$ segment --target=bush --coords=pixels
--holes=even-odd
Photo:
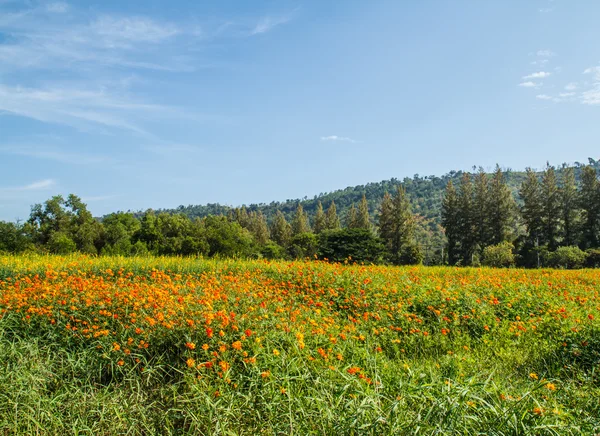
[[[56,232],[52,234],[48,243],[48,247],[51,253],[56,254],[67,254],[75,252],[77,249],[76,243],[66,234],[62,232]]]
[[[284,248],[274,242],[270,242],[261,248],[261,254],[264,258],[269,259],[282,259],[286,258],[286,253]]]
[[[513,253],[514,247],[512,243],[506,241],[499,244],[490,246],[484,248],[482,258],[482,264],[485,266],[499,268],[506,268],[514,266],[515,262],[515,257]]]
[[[376,263],[381,260],[383,250],[383,246],[378,238],[368,229],[348,229],[328,231],[323,232],[319,236],[318,257],[321,259],[327,259],[334,262],[342,262],[350,258],[356,262]]]
[[[420,247],[416,244],[411,243],[403,246],[400,253],[399,262],[402,265],[420,265],[423,261],[423,255]]]
[[[586,262],[586,266],[590,268],[600,268],[600,249],[589,249],[585,252],[587,256]]]
[[[291,239],[290,244],[288,248],[289,253],[291,257],[296,259],[307,258],[313,258],[317,253],[317,246],[318,244],[316,235],[306,232],[308,233],[301,233],[295,236]]]
[[[582,268],[585,263],[587,254],[576,246],[570,246],[568,247],[561,247],[549,254],[548,262],[549,266],[556,268],[560,268],[573,269]]]

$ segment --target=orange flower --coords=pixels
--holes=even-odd
[[[196,347],[195,343],[191,342],[186,342],[185,346],[187,346],[185,347],[191,350],[194,350]]]

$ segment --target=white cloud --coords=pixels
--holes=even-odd
[[[344,137],[335,135],[331,135],[329,136],[322,136],[320,139],[323,141],[333,141],[348,142],[355,143],[356,141],[348,137]]]
[[[48,189],[56,185],[55,180],[51,179],[46,179],[38,181],[26,185],[13,187],[0,188],[0,192],[18,192],[35,191]]]
[[[539,11],[541,13],[549,13],[553,11],[555,9],[553,8],[540,8]]]
[[[134,42],[153,43],[158,43],[177,35],[180,31],[177,27],[171,24],[163,23],[158,23],[148,18],[142,17],[125,17],[101,16],[90,26],[90,30],[104,40],[109,47],[130,47],[130,43]]]
[[[524,80],[531,79],[541,79],[549,77],[552,74],[549,72],[539,71],[541,72],[536,72],[529,75],[523,77]]]
[[[102,88],[98,89],[72,87],[57,85],[46,88],[37,88],[11,87],[0,84],[0,111],[33,119],[43,122],[67,125],[84,131],[96,128],[120,129],[150,137],[151,135],[141,126],[152,118],[179,117],[194,118],[195,115],[171,107],[144,103],[120,96],[116,90],[112,92]]]
[[[600,82],[594,85],[594,87],[586,91],[581,94],[582,103],[588,105],[600,105]]]
[[[277,26],[285,23],[291,20],[291,16],[271,17],[268,16],[261,19],[256,25],[251,32],[252,35],[260,34],[265,33]]]
[[[68,11],[69,7],[68,3],[62,2],[53,2],[55,3],[50,3],[46,5],[46,9],[48,12],[55,13],[64,13]]]
[[[538,88],[541,84],[535,82],[529,81],[525,82],[523,82],[518,85],[518,86],[530,88]]]
[[[544,94],[540,94],[536,95],[536,98],[542,100],[552,100],[552,97],[548,95]]]
[[[571,97],[576,95],[576,93],[574,92],[569,92],[565,93],[560,93],[559,96],[563,98]]]
[[[550,50],[538,50],[536,54],[538,57],[542,57],[547,58],[556,56],[556,53],[555,53]]]
[[[565,90],[570,91],[574,91],[576,88],[577,90],[578,84],[575,82],[569,82],[564,88]]]
[[[104,163],[110,160],[110,159],[104,156],[96,155],[91,155],[67,151],[55,147],[31,145],[11,145],[9,146],[0,146],[0,154],[5,154],[21,156],[44,160],[49,160],[68,164],[81,165],[100,163]]]

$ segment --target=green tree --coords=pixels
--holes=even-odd
[[[256,242],[261,245],[266,245],[269,241],[269,231],[266,218],[260,209],[259,211],[252,211],[249,216],[249,229]]]
[[[347,214],[346,219],[346,228],[351,229],[358,228],[358,217],[357,210],[353,202],[352,205]]]
[[[550,250],[555,250],[559,245],[559,241],[561,222],[561,201],[559,189],[557,183],[556,173],[554,168],[548,164],[542,176],[541,192],[542,198],[542,210],[543,240]]]
[[[327,231],[319,235],[318,256],[321,259],[326,259],[333,262],[343,262],[349,259],[355,262],[361,262],[376,263],[380,261],[383,254],[384,248],[381,242],[370,230],[359,228],[353,228],[334,231]]]
[[[599,246],[600,238],[600,185],[596,171],[592,166],[587,166],[583,168],[581,179],[581,187],[579,197],[579,202],[582,213],[582,244],[584,248],[595,248]]]
[[[303,209],[302,205],[299,202],[292,222],[292,235],[294,236],[305,233],[309,233],[311,230],[307,214]]]
[[[464,173],[461,179],[458,196],[459,209],[458,218],[460,241],[460,262],[464,265],[471,265],[473,260],[478,237],[475,220],[474,189],[470,173]]]
[[[574,168],[570,167],[564,166],[561,173],[559,193],[561,206],[562,228],[562,245],[569,246],[577,245],[579,241],[579,213],[578,196]]]
[[[315,213],[313,230],[314,229],[314,234],[319,234],[324,230],[325,230],[327,225],[326,223],[326,219],[322,204],[320,201],[317,204],[317,208]]]
[[[506,182],[504,175],[499,165],[496,165],[494,173],[490,181],[489,188],[488,202],[489,218],[489,245],[497,245],[512,239],[516,226],[516,215],[517,205]]]
[[[278,210],[273,221],[271,225],[270,232],[271,239],[278,244],[283,247],[288,246],[292,235],[292,230],[290,225],[285,218],[282,212]]]
[[[358,212],[356,228],[360,228],[365,229],[371,231],[372,229],[372,225],[370,219],[368,203],[365,194],[362,195],[361,201],[358,208]]]
[[[480,256],[484,248],[490,244],[491,240],[491,215],[490,190],[488,176],[481,167],[475,177],[474,189],[473,210],[473,223],[476,234],[476,245],[478,246]]]
[[[340,220],[337,214],[337,209],[334,201],[332,201],[326,213],[326,226],[327,230],[336,230],[340,229],[341,225],[340,224]]]
[[[526,178],[523,182],[519,191],[523,204],[521,208],[521,215],[527,231],[527,237],[531,246],[541,243],[544,225],[542,216],[543,216],[542,192],[537,174],[530,168],[526,168]]]
[[[442,224],[447,240],[448,263],[452,265],[456,264],[459,259],[460,239],[459,212],[459,206],[458,195],[453,183],[449,180],[446,186],[445,194],[443,199],[442,208]]]
[[[381,236],[386,246],[389,256],[390,261],[395,264],[414,263],[419,260],[415,253],[419,252],[414,239],[415,235],[415,221],[411,211],[410,203],[403,186],[399,185],[393,198],[382,205],[382,214],[380,220],[380,227],[382,223],[384,228],[380,228]]]

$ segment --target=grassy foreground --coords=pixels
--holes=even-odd
[[[224,261],[164,258],[0,257],[0,434],[457,434],[600,434],[600,271],[509,270],[331,265],[317,262]]]

